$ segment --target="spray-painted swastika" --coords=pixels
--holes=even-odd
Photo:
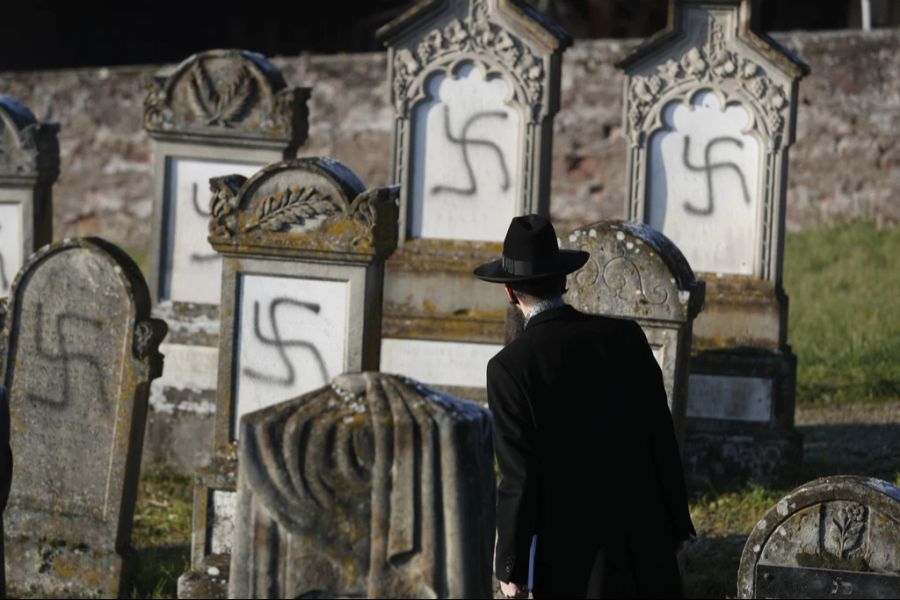
[[[501,191],[507,191],[510,186],[510,179],[503,151],[498,144],[488,139],[469,137],[469,129],[478,121],[484,119],[507,119],[507,114],[502,111],[484,111],[473,114],[467,119],[463,125],[459,136],[454,136],[451,130],[449,106],[444,105],[444,128],[447,139],[452,143],[460,146],[462,154],[463,163],[468,176],[468,185],[464,187],[457,187],[449,185],[434,185],[431,190],[432,194],[449,193],[467,196],[471,196],[477,193],[478,187],[469,152],[471,147],[481,147],[493,150],[497,157],[502,176]]]
[[[210,212],[200,206],[198,199],[198,187],[197,183],[192,183],[192,203],[195,213],[200,216],[206,221],[210,217]],[[195,253],[190,254],[190,260],[193,262],[207,262],[211,260],[215,260],[218,256],[214,251],[207,254]]]
[[[295,384],[296,378],[296,370],[287,353],[287,348],[295,347],[304,348],[311,353],[321,376],[323,385],[328,383],[329,377],[322,355],[314,345],[304,340],[289,340],[282,339],[278,317],[278,308],[283,305],[296,307],[317,314],[322,310],[320,305],[282,297],[273,299],[268,308],[269,321],[272,333],[271,337],[263,335],[260,324],[260,301],[254,301],[253,314],[254,333],[257,340],[264,345],[272,347],[276,350],[284,367],[284,375],[263,373],[251,368],[244,368],[243,372],[248,378],[274,385],[289,387]]]
[[[55,318],[56,351],[47,347],[44,330],[45,323],[43,303],[37,302],[35,306],[35,336],[34,340],[36,359],[60,365],[63,373],[60,378],[52,378],[54,382],[61,383],[60,396],[54,399],[29,391],[28,396],[33,400],[61,408],[67,405],[71,400],[71,385],[72,377],[77,377],[80,383],[79,393],[89,393],[81,385],[90,381],[96,389],[96,393],[93,397],[98,399],[103,407],[108,406],[106,397],[102,370],[97,357],[89,353],[73,351],[69,346],[84,347],[88,345],[86,337],[93,336],[98,343],[104,332],[103,323],[99,320],[67,312],[57,314]],[[92,372],[94,377],[83,375]],[[55,387],[50,384],[49,389]]]
[[[716,171],[723,170],[731,170],[739,179],[743,196],[745,203],[750,204],[751,200],[744,174],[737,163],[730,161],[712,162],[712,150],[717,145],[726,143],[733,144],[742,150],[744,143],[740,139],[726,136],[717,137],[710,140],[704,150],[704,162],[698,165],[691,162],[690,157],[690,136],[684,136],[683,163],[688,170],[695,172],[704,172],[706,176],[707,192],[707,202],[705,207],[699,207],[692,205],[690,201],[684,201],[684,209],[691,214],[708,216],[714,213],[714,200],[713,177]]]

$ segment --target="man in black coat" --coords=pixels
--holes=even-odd
[[[531,539],[536,536],[533,592],[536,597],[678,597],[683,594],[676,556],[680,543],[695,534],[688,510],[681,462],[661,373],[641,328],[633,321],[582,314],[562,301],[566,275],[585,265],[587,252],[559,250],[555,232],[548,219],[531,215],[513,219],[504,243],[503,258],[476,268],[475,275],[486,281],[506,284],[507,295],[526,319],[524,332],[489,361],[487,369],[488,400],[494,417],[494,444],[501,475],[497,508],[496,574],[507,597],[526,597]]]

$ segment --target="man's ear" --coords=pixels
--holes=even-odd
[[[512,288],[509,284],[505,284],[505,289],[509,299],[509,303],[513,305],[519,304],[518,298],[516,296]]]

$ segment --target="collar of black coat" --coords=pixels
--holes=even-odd
[[[532,317],[524,328],[527,330],[546,322],[565,317],[578,312],[569,305],[565,304],[561,306],[543,311]]]

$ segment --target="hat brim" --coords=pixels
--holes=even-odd
[[[527,275],[516,275],[505,270],[500,259],[483,264],[476,268],[473,273],[478,278],[489,283],[508,283],[532,281],[549,277],[569,274],[581,268],[586,263],[590,256],[588,252],[576,250],[560,250],[556,262],[543,270]]]

